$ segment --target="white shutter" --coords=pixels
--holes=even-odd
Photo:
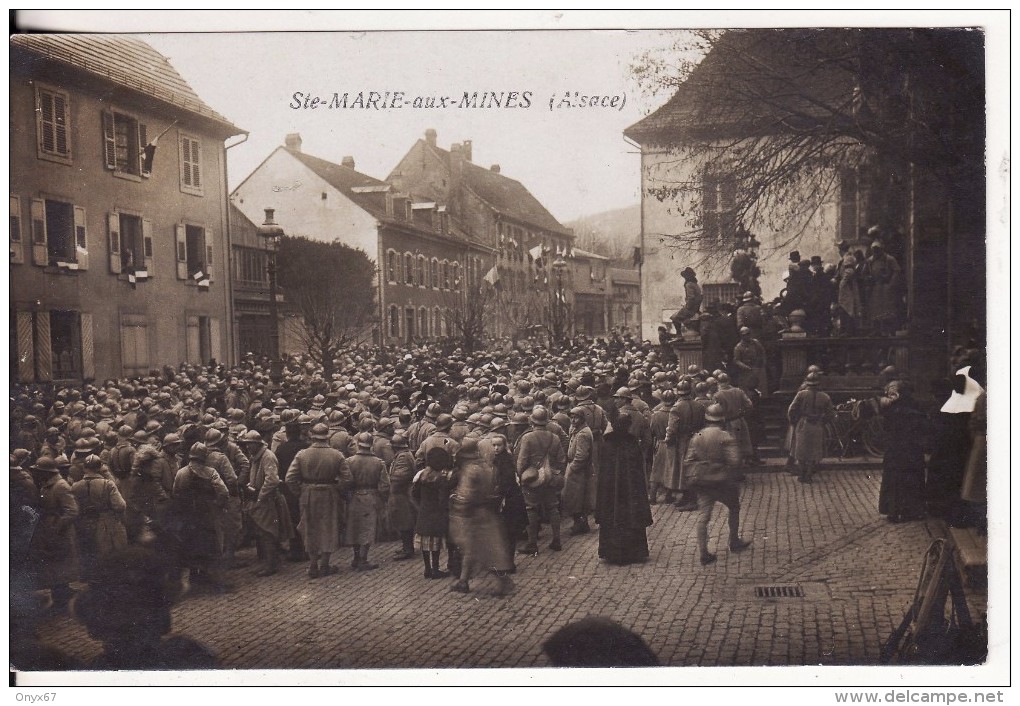
[[[221,364],[221,332],[219,319],[211,316],[208,320],[209,324],[210,348],[210,356]]]
[[[31,222],[32,244],[33,264],[41,266],[48,266],[48,254],[45,201],[41,199],[31,199]]]
[[[177,278],[183,280],[188,280],[187,247],[186,227],[181,224],[176,224],[175,229]]]
[[[37,379],[41,382],[47,382],[52,380],[52,354],[50,330],[50,316],[48,311],[37,312],[35,319],[35,346]]]
[[[87,238],[87,221],[85,208],[78,206],[74,206],[74,230],[76,261],[79,270],[87,270],[89,266],[88,239]]]
[[[116,144],[113,113],[109,111],[103,111],[102,116],[104,144],[104,162],[107,169],[115,170],[117,166],[116,161]]]
[[[16,312],[16,321],[17,352],[18,358],[17,364],[19,382],[26,383],[34,382],[35,377],[34,330],[33,314],[29,312]]]
[[[186,322],[186,354],[187,362],[194,364],[198,364],[202,363],[201,359],[200,334],[199,318],[196,316],[188,316]]]
[[[15,264],[24,264],[23,223],[21,209],[21,201],[19,197],[11,196],[10,201],[10,263]]]
[[[113,212],[108,214],[107,224],[108,226],[108,242],[109,268],[111,273],[120,273],[122,269],[121,250],[121,239],[119,213]]]
[[[153,229],[151,220],[142,219],[143,253],[144,267],[149,277],[153,277],[154,271],[153,263],[154,253]]]
[[[94,346],[93,317],[91,313],[80,313],[81,335],[82,359],[82,376],[85,381],[95,378]]]

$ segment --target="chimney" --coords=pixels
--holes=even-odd
[[[472,162],[472,140],[463,140],[462,150],[465,161]]]
[[[285,142],[286,148],[297,152],[301,152],[302,144],[302,139],[299,133],[291,133],[286,135]]]
[[[490,171],[495,172],[493,173],[499,174],[501,170],[501,169],[499,164],[492,164],[490,167]]]
[[[437,133],[435,129],[430,128],[425,131],[425,139],[428,146],[432,147],[436,146],[437,137]]]
[[[355,161],[353,157],[348,155],[343,157],[341,163],[342,166],[347,167],[351,169],[355,169]]]

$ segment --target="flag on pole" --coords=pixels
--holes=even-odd
[[[154,157],[157,147],[158,140],[177,124],[176,120],[158,135],[148,142],[143,149],[143,159],[142,172],[146,174],[151,174],[152,172]]]
[[[499,280],[499,276],[497,268],[494,264],[491,269],[486,274],[483,279],[491,285],[495,286]]]
[[[529,250],[529,254],[536,263],[536,264],[540,264],[542,258],[543,250],[541,243],[539,244]]]

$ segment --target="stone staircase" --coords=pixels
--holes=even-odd
[[[751,423],[752,437],[764,466],[749,469],[753,472],[780,472],[786,469],[787,453],[784,447],[788,426],[786,413],[793,395],[789,393],[778,392],[761,401],[758,407],[756,423]],[[861,455],[849,455],[845,458],[827,457],[820,466],[820,470],[833,469],[873,470],[881,472],[882,458],[866,455],[863,449],[858,449],[853,452]]]

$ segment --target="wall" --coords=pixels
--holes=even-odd
[[[685,239],[685,235],[700,227],[700,218],[689,214],[697,208],[696,197],[688,195],[662,201],[647,191],[670,183],[700,184],[703,163],[683,150],[653,146],[642,146],[642,250],[644,259],[641,270],[642,318],[642,338],[655,339],[659,325],[684,304],[683,280],[678,273],[688,265],[695,270],[702,285],[731,282],[729,271],[731,250],[721,243],[707,248],[704,243]],[[769,224],[770,220],[785,220],[777,214],[768,214],[776,218],[763,217],[744,224],[761,244],[759,251],[760,280],[763,296],[767,300],[777,297],[785,285],[782,279],[787,270],[789,251],[799,250],[803,259],[819,254],[825,263],[835,263],[836,254],[838,205],[834,195],[810,215],[781,229]]]
[[[231,195],[231,202],[256,224],[264,222],[264,208],[275,208],[275,219],[287,235],[305,237],[324,242],[338,240],[347,245],[362,249],[374,263],[378,258],[377,247],[376,219],[321,178],[281,147],[274,151]]]
[[[38,81],[69,93],[71,164],[38,158],[36,140],[35,93],[31,77],[12,73],[10,88],[10,131],[11,197],[18,197],[21,208],[24,263],[10,265],[12,309],[19,311],[73,310],[92,315],[95,377],[101,379],[122,376],[121,324],[123,316],[136,316],[147,322],[148,367],[175,366],[188,357],[187,317],[205,316],[214,321],[213,342],[219,344],[213,355],[219,360],[229,360],[232,345],[228,311],[225,181],[225,155],[222,139],[185,118],[160,139],[151,177],[120,178],[105,168],[102,111],[111,106],[134,116],[146,126],[150,139],[164,130],[173,120],[151,107],[154,102],[131,100],[127,91],[110,92],[62,71],[59,76],[35,74]],[[88,268],[75,271],[32,264],[30,199],[50,199],[72,203],[85,209]],[[107,218],[111,212],[135,213],[151,223],[153,255],[148,279],[132,286],[125,274],[111,273]],[[209,245],[213,245],[212,284],[200,289],[193,280],[177,278],[175,225],[185,222],[205,227]],[[182,192],[178,135],[183,132],[200,140],[202,196]]]

